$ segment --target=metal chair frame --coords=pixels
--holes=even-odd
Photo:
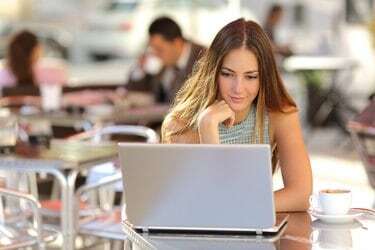
[[[17,249],[25,247],[37,246],[40,249],[44,249],[47,242],[53,241],[57,237],[58,233],[57,231],[43,227],[42,218],[40,211],[41,205],[38,200],[34,196],[30,194],[24,193],[14,190],[4,188],[0,188],[0,199],[3,197],[8,197],[19,200],[23,200],[27,201],[30,206],[31,212],[33,219],[33,225],[32,227],[36,235],[37,236],[32,237],[32,236],[25,238],[25,235],[22,235],[23,237],[21,241],[13,244],[0,245],[0,249]],[[6,223],[6,219],[4,215],[4,205],[2,201],[0,201],[0,219],[1,227],[0,232],[5,235],[9,235],[9,240],[16,238],[11,232],[11,226],[14,222],[10,224]]]
[[[85,217],[78,216],[82,213],[77,205],[85,198],[87,199],[87,203],[89,203],[88,199],[93,199],[97,204],[102,215],[108,215],[109,217],[120,210],[121,216],[125,198],[123,195],[119,206],[113,206],[114,200],[113,186],[122,180],[122,175],[120,171],[113,175],[105,177],[96,183],[88,184],[80,187],[76,192],[75,212],[76,216],[76,231],[80,234],[85,235],[89,235],[112,240],[125,240],[126,236],[121,227],[121,221],[102,220],[100,213],[94,213]],[[144,126],[132,125],[111,125],[104,127],[94,129],[69,138],[73,140],[91,140],[98,143],[103,140],[108,139],[107,136],[118,134],[125,135],[132,135],[144,137],[147,143],[159,143],[159,135],[153,130]],[[103,191],[106,198],[103,202],[101,199],[95,201],[95,197],[99,196]],[[91,225],[92,226],[95,222],[98,226],[95,228],[87,226]],[[112,188],[112,193],[110,192],[105,193],[105,191]],[[88,195],[94,192],[98,193],[95,195]]]

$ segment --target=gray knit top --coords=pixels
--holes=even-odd
[[[254,134],[253,132],[255,128],[256,118],[256,108],[252,105],[248,114],[245,120],[229,128],[224,125],[225,124],[219,123],[219,135],[221,144],[249,144],[253,141],[260,143],[260,139],[258,133],[254,136],[257,138],[253,138]],[[264,127],[263,144],[270,144],[269,131],[269,119],[267,111],[264,117]]]

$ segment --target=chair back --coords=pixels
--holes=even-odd
[[[352,140],[356,150],[358,153],[365,167],[369,181],[371,186],[375,189],[375,100],[373,100],[354,120],[349,122],[347,127],[351,135]]]
[[[91,140],[94,142],[106,141],[111,140],[110,136],[114,135],[136,136],[144,138],[146,143],[159,143],[160,139],[159,135],[152,129],[144,126],[136,125],[110,125],[104,127],[96,128],[87,131],[70,137],[67,139],[74,140]]]

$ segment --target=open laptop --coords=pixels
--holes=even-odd
[[[143,249],[153,249],[174,250],[195,249],[216,250],[220,249],[243,250],[275,250],[280,248],[278,246],[280,242],[278,241],[285,230],[285,226],[276,234],[264,236],[252,235],[244,235],[240,236],[236,235],[200,235],[182,234],[174,233],[176,234],[154,233],[136,233],[131,226],[124,222],[122,225],[123,230],[127,236],[127,244],[134,244]]]
[[[119,143],[119,152],[123,175],[126,205],[126,220],[133,229],[141,232],[186,233],[209,234],[213,233],[226,234],[276,234],[287,222],[286,216],[276,220],[272,186],[271,158],[270,147],[266,145],[225,145],[153,144]]]

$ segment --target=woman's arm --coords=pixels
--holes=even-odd
[[[309,197],[312,191],[312,173],[308,154],[303,141],[302,133],[299,121],[298,112],[294,112],[290,113],[274,113],[270,114],[271,123],[274,130],[274,138],[278,148],[279,156],[279,162],[283,178],[284,188],[275,192],[275,201],[276,211],[306,211],[309,206]]]
[[[228,104],[223,100],[216,102],[210,106],[200,113],[198,120],[198,128],[200,143],[203,144],[220,144],[219,133],[218,129],[219,123],[223,122],[229,127],[233,126],[235,119],[235,113],[230,108]]]

